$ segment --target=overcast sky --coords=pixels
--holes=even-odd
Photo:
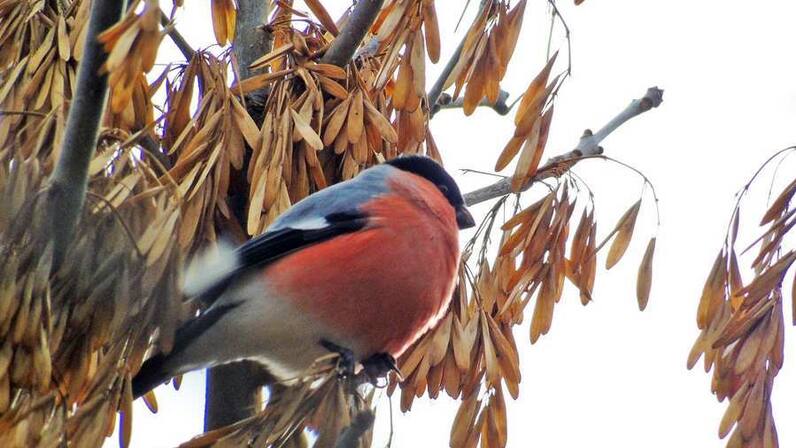
[[[736,192],[764,160],[777,150],[796,143],[796,61],[794,57],[796,3],[783,1],[740,2],[708,1],[587,0],[578,8],[569,0],[558,5],[572,30],[573,74],[560,93],[546,154],[550,156],[572,149],[585,128],[597,129],[654,84],[665,90],[663,105],[627,123],[603,143],[607,154],[641,169],[657,187],[661,213],[650,303],[644,314],[638,311],[635,296],[635,274],[647,240],[655,231],[654,206],[647,195],[630,250],[611,272],[598,271],[593,303],[583,308],[573,290],[567,290],[556,310],[551,332],[530,347],[526,325],[515,330],[521,357],[523,378],[519,400],[509,403],[509,446],[568,447],[580,446],[613,447],[723,447],[716,430],[726,405],[718,403],[710,392],[710,376],[698,367],[689,373],[684,364],[696,334],[696,307],[707,272],[720,247]],[[441,112],[432,122],[432,131],[449,169],[491,169],[499,152],[514,130],[512,120],[483,108],[467,119],[457,110]],[[204,374],[186,375],[180,393],[163,386],[158,393],[161,412],[153,417],[140,402],[136,406],[133,447],[172,446],[201,431]],[[589,161],[574,168],[595,192],[600,235],[609,230],[621,214],[640,194],[642,182],[633,173],[602,161]],[[456,404],[446,398],[432,402],[416,399],[413,411],[405,416],[396,411],[393,447],[446,446]],[[516,97],[544,64],[549,18],[545,0],[529,0],[522,36],[502,87]],[[787,340],[785,362],[774,390],[774,411],[782,447],[796,446],[796,387],[793,342]],[[214,43],[206,0],[186,2],[176,26],[196,47]],[[462,1],[436,0],[443,40],[443,62],[459,40],[464,29],[452,34]],[[758,234],[752,223],[762,215],[770,177],[764,177],[745,205],[741,242],[751,242]],[[386,444],[388,400],[380,399],[375,447]],[[493,180],[484,176],[456,174],[465,192]],[[794,178],[796,163],[783,164],[778,187]],[[162,46],[161,61],[180,59],[169,43]],[[349,1],[325,1],[333,11],[348,5]],[[441,67],[427,69],[430,85]],[[553,45],[566,50],[560,32]],[[785,338],[794,337],[790,327]]]

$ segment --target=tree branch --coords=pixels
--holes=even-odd
[[[76,90],[69,109],[64,139],[60,149],[60,155],[50,179],[51,198],[49,206],[52,223],[52,236],[54,243],[54,269],[59,265],[71,240],[83,208],[88,182],[88,167],[97,145],[99,127],[107,99],[107,74],[100,74],[100,69],[107,56],[96,36],[116,23],[125,9],[125,1],[103,1],[92,6],[86,37],[84,54],[78,69]]]
[[[461,55],[461,54],[466,36],[466,32],[465,35],[448,61],[427,95],[428,103],[431,107],[432,116],[439,108],[437,103],[444,88],[445,83],[455,67]]]
[[[367,409],[361,412],[354,417],[351,423],[340,435],[335,446],[337,448],[356,448],[359,446],[359,442],[366,432],[372,428],[375,420],[375,415],[371,410]]]
[[[569,162],[576,163],[580,157],[602,154],[603,149],[599,144],[614,131],[627,121],[653,108],[657,107],[662,103],[663,90],[656,87],[650,87],[642,98],[633,100],[628,106],[596,133],[586,130],[575,149],[552,158],[543,166],[538,169],[536,174],[527,184],[522,187],[521,191],[525,191],[536,181],[555,175],[558,167],[563,163]],[[465,203],[470,206],[511,193],[511,178],[509,177],[487,186],[468,193],[464,195]]]
[[[322,63],[332,64],[343,68],[351,59],[366,34],[369,30],[382,6],[384,0],[359,0],[340,33],[334,40],[329,48],[321,59]]]
[[[167,14],[162,9],[160,10],[161,18],[161,24],[164,28],[171,39],[183,55],[188,62],[193,58],[195,51],[179,32],[176,29]]]
[[[506,91],[500,89],[498,100],[494,103],[490,103],[488,99],[485,96],[478,105],[480,107],[487,107],[491,108],[500,115],[506,115],[510,112],[511,108],[506,102],[510,94]],[[462,95],[454,101],[451,101],[451,96],[443,92],[432,110],[432,115],[440,110],[445,109],[463,108],[464,104],[464,99]]]

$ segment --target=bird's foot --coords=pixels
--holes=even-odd
[[[395,358],[391,355],[387,353],[377,353],[362,361],[364,381],[368,382],[373,385],[379,387],[378,380],[384,377],[385,381],[384,387],[386,385],[386,377],[391,371],[395,371],[400,381],[403,379],[397,365]]]
[[[345,378],[354,376],[355,368],[355,360],[353,352],[349,349],[338,345],[325,339],[320,341],[321,346],[330,351],[338,354],[340,357],[338,365],[338,372],[339,376]]]

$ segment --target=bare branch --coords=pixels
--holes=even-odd
[[[432,115],[437,107],[437,104],[444,89],[444,84],[457,64],[461,54],[466,36],[466,33],[465,35],[448,61],[432,87],[427,94],[428,104],[431,105]]]
[[[88,181],[88,166],[97,146],[99,125],[105,108],[107,97],[107,74],[100,74],[100,69],[106,58],[106,54],[97,38],[99,34],[117,22],[125,9],[125,1],[97,2],[92,8],[87,31],[83,57],[80,62],[77,77],[77,87],[69,109],[64,139],[60,151],[60,155],[50,179],[51,198],[50,211],[52,222],[52,235],[54,243],[54,268],[59,265],[70,242],[76,225],[82,212]]]
[[[510,112],[511,108],[506,102],[510,94],[508,92],[501,89],[497,101],[491,104],[485,96],[478,105],[480,107],[487,107],[491,108],[500,115],[506,115]],[[463,108],[464,104],[464,98],[460,96],[455,101],[451,101],[451,97],[447,94],[443,93],[437,101],[434,108],[432,108],[432,115],[440,110],[445,109]]]
[[[5,115],[21,115],[41,117],[45,117],[48,115],[42,112],[30,111],[24,111],[10,110],[0,109],[0,116]]]
[[[538,169],[536,176],[520,190],[525,191],[536,181],[555,175],[558,167],[567,162],[576,163],[581,157],[601,154],[604,150],[599,144],[609,135],[630,119],[658,106],[662,103],[663,90],[656,87],[650,87],[642,98],[633,100],[626,108],[604,126],[596,133],[586,130],[575,149],[552,158],[543,166]],[[511,178],[506,178],[495,183],[468,193],[464,195],[465,202],[469,206],[506,195],[512,192],[511,185]]]
[[[160,11],[161,19],[161,24],[164,28],[171,39],[183,55],[188,62],[193,58],[195,51],[180,33],[177,31],[168,15],[161,9]]]
[[[366,409],[355,416],[352,421],[349,427],[344,430],[339,437],[335,446],[337,448],[355,448],[359,446],[359,441],[367,431],[371,429],[375,420],[375,415],[371,410]]]
[[[366,34],[369,30],[382,6],[384,0],[359,0],[344,26],[322,58],[321,62],[335,65],[341,67],[345,66],[351,59]]]

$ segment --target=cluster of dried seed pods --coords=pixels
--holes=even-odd
[[[323,55],[340,29],[318,0],[305,2],[321,23],[315,24],[286,1],[279,1],[268,25],[274,38],[273,50],[252,63],[255,76],[229,83],[230,52],[197,51],[184,65],[166,68],[151,84],[146,79],[163,36],[157,2],[136,3],[121,22],[102,35],[112,93],[99,150],[91,165],[88,205],[65,264],[54,268],[46,236],[43,182],[57,158],[86,30],[90,1],[58,2],[0,1],[0,107],[21,113],[0,119],[0,209],[11,211],[0,216],[0,252],[8,262],[0,271],[0,336],[7,335],[0,349],[0,443],[54,445],[65,442],[97,445],[113,430],[117,410],[121,410],[121,442],[128,443],[132,426],[130,379],[150,348],[169,350],[176,324],[195,309],[175,292],[182,251],[189,252],[224,233],[240,240],[262,232],[289,205],[328,185],[350,178],[366,167],[406,152],[441,158],[429,130],[425,82],[426,58],[436,63],[441,52],[434,0],[389,0],[382,8],[354,62],[343,68],[323,63]],[[521,378],[513,327],[523,321],[524,309],[535,298],[530,334],[533,342],[550,329],[554,305],[561,297],[565,277],[579,288],[584,303],[590,300],[596,271],[596,226],[592,211],[584,211],[567,257],[566,248],[575,201],[566,185],[551,192],[502,225],[501,250],[493,263],[486,262],[486,245],[503,198],[481,227],[482,249],[474,260],[472,244],[464,256],[479,270],[472,276],[464,264],[451,312],[399,361],[406,380],[400,384],[403,410],[424,393],[436,398],[441,390],[463,401],[450,435],[453,446],[506,446],[507,422],[503,387],[516,399]],[[304,427],[319,430],[318,446],[331,446],[356,414],[370,406],[370,399],[351,394],[327,366],[309,374],[292,388],[274,387],[267,407],[255,417],[191,441],[188,446],[248,443],[305,447]],[[485,97],[494,102],[519,35],[525,2],[485,1],[465,38],[460,57],[446,83],[463,96],[467,114]],[[516,131],[496,164],[501,170],[520,154],[512,185],[518,191],[533,180],[546,143],[558,77],[549,82],[554,56],[528,86],[515,118]],[[211,1],[215,37],[221,46],[234,38],[235,1]],[[613,265],[628,247],[639,205],[617,224],[608,264]],[[639,304],[648,297],[653,242],[639,272]],[[252,118],[251,93],[269,92],[258,118]],[[165,84],[165,112],[155,116],[153,94]],[[144,135],[154,143],[155,158],[136,145]],[[144,398],[152,410],[158,407],[151,393]],[[357,443],[369,445],[369,435]]]
[[[690,370],[703,355],[705,372],[713,370],[711,389],[720,401],[730,399],[719,427],[719,438],[730,436],[726,445],[731,448],[748,447],[778,447],[777,433],[772,411],[771,396],[775,378],[783,365],[784,347],[784,326],[782,284],[789,269],[796,260],[796,250],[783,253],[782,240],[796,223],[795,209],[790,203],[796,191],[796,180],[793,180],[770,205],[759,224],[768,228],[741,254],[736,253],[740,212],[740,200],[733,213],[732,224],[723,247],[715,260],[704,286],[697,312],[697,325],[701,331],[692,348],[687,361]],[[746,284],[742,277],[739,256],[759,245],[757,256],[749,263],[755,277]],[[796,288],[793,288],[793,301],[796,306]]]
[[[547,140],[553,113],[553,106],[549,103],[552,92],[558,84],[558,76],[548,85],[548,78],[557,57],[557,52],[549,60],[545,66],[537,75],[527,88],[517,110],[514,121],[516,126],[514,134],[502,151],[496,163],[495,170],[501,171],[520,153],[512,181],[512,189],[518,193],[535,175],[541,159]]]
[[[50,193],[45,182],[47,174],[37,159],[6,148],[0,151],[0,206],[4,210],[0,224],[0,255],[7,261],[0,275],[0,418],[0,446],[58,446],[70,442],[98,445],[113,431],[117,408],[123,410],[129,428],[131,395],[124,393],[129,389],[130,365],[139,365],[151,344],[150,337],[157,328],[171,336],[181,313],[179,301],[155,299],[177,296],[177,269],[182,259],[172,235],[179,216],[174,194],[161,186],[155,173],[143,167],[140,159],[114,139],[103,138],[101,150],[90,165],[90,192],[80,228],[61,265],[54,265],[52,244],[49,240],[51,221]],[[169,349],[170,337],[160,338],[162,348]]]
[[[500,82],[506,74],[508,64],[513,54],[523,22],[526,0],[521,0],[510,10],[508,1],[488,0],[482,3],[477,17],[469,29],[462,43],[459,59],[444,84],[444,89],[456,84],[452,99],[457,98],[466,84],[463,106],[464,113],[469,116],[484,98],[492,105],[496,102],[500,93]]]
[[[147,73],[153,68],[160,43],[165,33],[160,30],[160,11],[159,3],[155,0],[145,0],[143,10],[139,13],[134,12],[140,0],[136,0],[135,4],[131,5],[125,18],[98,36],[108,56],[103,66],[103,70],[108,72],[109,76],[108,81],[111,94],[110,98],[111,110],[115,113],[120,113],[128,106],[133,94],[133,89],[147,83],[142,73]]]
[[[318,360],[298,382],[287,387],[279,385],[272,386],[267,403],[263,411],[254,416],[223,428],[205,433],[181,445],[181,448],[202,448],[212,446],[261,446],[306,447],[310,445],[305,429],[316,431],[318,435],[312,446],[333,448],[344,430],[351,425],[356,416],[371,407],[374,394],[373,389],[365,396],[351,391],[355,384],[339,378],[339,372],[335,366],[337,355],[330,355]],[[352,447],[370,447],[372,434],[369,429]]]

